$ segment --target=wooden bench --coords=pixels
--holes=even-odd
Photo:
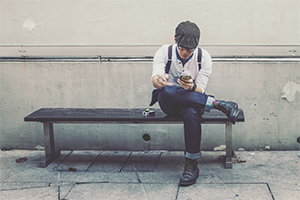
[[[60,150],[55,149],[53,125],[55,123],[108,123],[125,124],[129,123],[134,124],[162,124],[183,123],[181,118],[170,117],[165,114],[159,109],[155,109],[155,115],[150,115],[146,117],[141,114],[145,110],[141,108],[133,109],[124,109],[102,108],[42,108],[25,117],[24,120],[27,122],[39,122],[43,123],[44,132],[45,158],[40,164],[40,167],[46,167],[55,159],[60,155]],[[225,124],[226,142],[226,151],[225,168],[232,168],[232,126],[225,114],[217,110],[213,110],[210,112],[205,112],[202,116],[202,124]],[[245,120],[243,111],[241,111],[236,122],[244,122]]]

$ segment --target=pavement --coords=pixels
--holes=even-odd
[[[0,200],[33,200],[37,199],[48,200],[81,200],[106,199],[171,200],[192,200],[201,199],[208,200],[212,199],[221,200],[233,199],[238,200],[300,200],[300,151],[235,151],[237,157],[232,169],[225,169],[222,157],[226,153],[221,151],[202,152],[202,156],[198,161],[198,166],[200,170],[200,175],[196,184],[188,187],[179,187],[178,183],[184,166],[183,152],[153,151],[149,152],[107,151],[62,151],[60,156],[46,168],[39,168],[39,162],[44,156],[44,151],[34,150],[9,150],[0,152],[1,158],[0,168],[1,172]]]

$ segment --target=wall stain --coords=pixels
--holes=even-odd
[[[282,93],[282,97],[283,99],[287,99],[288,102],[293,102],[295,99],[296,92],[300,92],[300,84],[294,83],[296,82],[288,81],[286,85],[284,87]]]

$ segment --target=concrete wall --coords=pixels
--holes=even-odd
[[[150,100],[152,86],[149,79],[151,72],[151,63],[0,63],[1,75],[1,147],[33,149],[38,145],[43,145],[42,123],[24,122],[23,117],[42,107],[104,107],[139,107],[146,108]],[[299,136],[300,112],[300,94],[299,90],[300,76],[299,63],[215,63],[212,76],[207,89],[207,93],[215,95],[218,99],[232,100],[237,102],[244,111],[246,116],[246,122],[235,125],[233,129],[234,148],[257,149],[264,149],[267,145],[274,149],[300,149],[300,144],[296,141]],[[56,136],[58,147],[64,149],[83,149],[87,148],[98,149],[163,149],[183,149],[183,130],[182,125],[61,125],[55,125]],[[202,148],[210,150],[225,143],[224,125],[203,125],[203,135]],[[146,133],[152,138],[148,144],[143,141],[141,136]]]
[[[286,49],[281,54],[299,54],[300,34],[300,0],[248,0],[242,1],[226,0],[197,1],[145,0],[122,0],[117,1],[89,0],[40,1],[36,0],[0,0],[0,55],[37,55],[44,56],[72,54],[72,45],[159,45],[173,42],[174,29],[180,21],[189,20],[196,22],[201,28],[201,44],[225,45],[246,45],[247,51],[256,54],[253,45],[297,45],[298,51]],[[0,62],[0,110],[0,148],[34,149],[38,144],[43,146],[42,123],[25,123],[23,119],[26,115],[39,108],[46,107],[147,107],[152,87],[149,79],[151,74],[151,63],[98,63]],[[297,139],[299,137],[300,101],[299,87],[300,83],[299,62],[285,63],[276,63],[272,62],[261,63],[218,62],[214,64],[213,73],[207,91],[220,99],[237,101],[246,113],[246,122],[233,126],[234,148],[263,149],[268,145],[273,149],[300,149]],[[103,149],[183,149],[183,125],[162,126],[130,125],[55,125],[57,145],[63,149],[84,148]],[[220,125],[204,125],[202,148],[210,150],[224,143],[224,128]],[[240,48],[236,46],[229,50],[217,54],[239,54]],[[144,133],[149,133],[152,139],[148,144],[141,139]],[[73,54],[80,55],[89,55],[88,50]],[[126,55],[135,53],[125,51],[114,55]],[[31,52],[30,46],[42,46]],[[260,55],[270,55],[270,51],[260,52]],[[69,47],[67,51],[59,51],[65,46]],[[54,44],[56,49],[52,49]]]

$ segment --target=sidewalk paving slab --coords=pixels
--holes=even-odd
[[[181,187],[178,196],[177,200],[196,199],[203,199],[207,200],[214,199],[233,199],[252,200],[250,199],[257,200],[272,200],[272,197],[269,192],[267,187],[262,185],[257,185],[253,186],[253,184],[200,184],[196,184],[189,187]],[[250,189],[253,192],[249,192]]]
[[[67,197],[68,200],[86,199],[90,200],[107,199],[112,199],[116,200],[121,199],[147,199],[146,193],[143,188],[144,187],[140,184],[136,184],[104,183],[96,184],[90,183],[92,184],[80,184],[75,186],[72,190],[72,191]]]
[[[115,151],[116,152],[110,151],[102,151],[98,156],[89,168],[88,170],[89,172],[98,171],[113,172],[117,172],[121,171],[129,156],[130,156],[131,152],[127,151],[119,151],[121,152]]]
[[[57,199],[61,200],[82,199],[155,199],[193,200],[202,199],[208,200],[213,199],[228,199],[247,200],[252,199],[275,200],[299,200],[300,192],[300,151],[237,151],[236,155],[247,162],[233,164],[233,169],[225,169],[223,161],[218,157],[226,152],[203,152],[202,156],[198,161],[198,166],[200,170],[200,174],[196,184],[188,187],[179,187],[178,183],[184,166],[184,157],[183,152],[168,152],[164,151],[146,152],[88,151],[62,151],[60,156],[46,168],[39,168],[39,162],[44,156],[44,151],[13,150],[0,152],[1,160],[0,167],[1,173],[0,182],[0,199],[6,200],[33,199]],[[20,163],[16,162],[17,158],[27,157],[27,160]],[[69,171],[70,167],[77,171]]]
[[[132,152],[123,169],[121,170],[124,172],[151,172],[155,171],[157,165],[161,154],[160,152]]]
[[[74,170],[83,172],[87,171],[89,167],[97,157],[100,153],[101,152],[95,151],[75,151],[67,157],[65,159],[56,169],[58,171],[67,171],[70,169],[74,169]]]

